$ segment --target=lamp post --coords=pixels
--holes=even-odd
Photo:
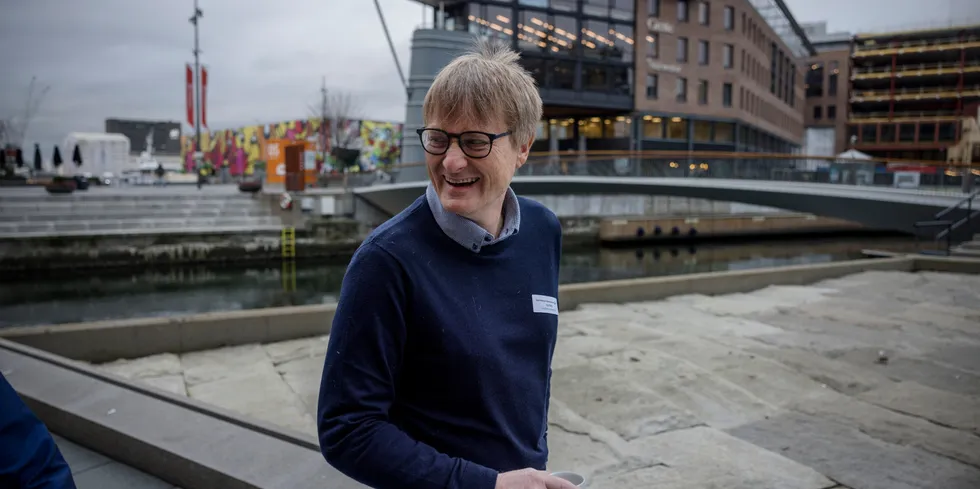
[[[194,157],[198,173],[200,170],[199,166],[202,164],[203,153],[201,145],[201,106],[200,67],[199,56],[201,52],[199,48],[199,19],[203,16],[203,12],[198,6],[198,0],[194,0],[194,14],[190,17],[189,21],[194,27],[194,47],[193,51],[194,57],[195,122],[195,153]]]

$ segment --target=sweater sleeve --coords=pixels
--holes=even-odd
[[[74,489],[75,485],[69,467],[46,427],[29,409],[6,379],[0,373],[0,487],[18,487],[26,489]]]
[[[395,384],[407,335],[405,318],[408,284],[403,269],[388,252],[372,242],[367,242],[354,255],[346,272],[332,326],[321,382],[318,404],[318,432],[321,450],[327,461],[339,471],[361,483],[377,489],[494,489],[497,474],[495,470],[458,458],[451,457],[413,439],[389,421],[388,412],[395,395]]]

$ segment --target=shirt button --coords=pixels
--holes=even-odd
[[[485,236],[485,241],[488,242],[490,242],[492,240],[492,236],[488,235]]]
[[[477,244],[473,244],[471,249],[475,251],[479,249],[479,246]]]

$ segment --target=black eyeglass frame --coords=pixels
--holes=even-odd
[[[491,153],[494,141],[512,134],[512,131],[507,131],[502,133],[496,134],[479,131],[466,131],[459,133],[450,133],[441,129],[423,127],[416,130],[420,139],[420,143],[425,151],[430,154],[438,156],[446,154],[451,146],[453,139],[456,139],[458,145],[463,153],[470,158],[479,159],[485,158]],[[489,139],[489,147],[485,155],[479,156],[474,156],[469,154],[462,143],[461,137],[468,134],[477,134],[485,136]],[[426,146],[423,136],[425,131],[435,131],[446,135],[449,141],[444,151],[438,153],[429,150]]]

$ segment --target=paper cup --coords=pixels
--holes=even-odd
[[[560,472],[555,472],[551,473],[552,476],[568,481],[572,483],[577,487],[584,487],[585,481],[585,477],[577,473],[565,471]]]

